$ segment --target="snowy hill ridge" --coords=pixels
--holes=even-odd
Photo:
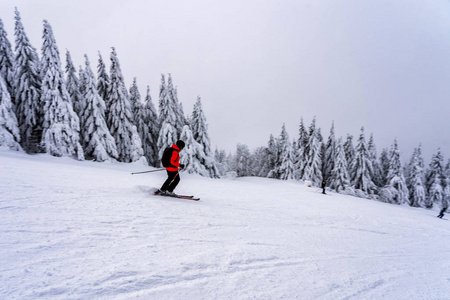
[[[159,187],[165,178],[164,172],[134,175],[130,172],[148,170],[146,166],[138,164],[98,163],[41,155],[32,156],[12,151],[0,151],[0,299],[7,299],[450,299],[450,222],[436,218],[437,212],[403,205],[394,205],[338,194],[324,195],[295,181],[281,181],[261,178],[213,179],[182,173],[178,193],[202,197],[199,202],[153,196],[144,192],[146,188]]]

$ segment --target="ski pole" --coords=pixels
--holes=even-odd
[[[165,170],[165,168],[161,169],[147,171],[139,172],[130,173],[133,175],[136,174],[141,174],[145,173],[156,172]]]

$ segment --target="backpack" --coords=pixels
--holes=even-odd
[[[168,167],[173,167],[171,163],[171,160],[172,154],[175,149],[171,148],[173,147],[169,147],[164,150],[161,161],[163,166],[163,167],[167,168]]]

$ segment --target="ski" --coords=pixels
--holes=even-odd
[[[199,198],[194,196],[182,195],[178,195],[175,197],[179,198],[191,200],[198,201],[201,199]]]
[[[159,196],[165,197],[169,197],[183,199],[189,200],[198,201],[201,199],[199,198],[194,196],[184,195],[172,195],[174,196],[168,195],[163,195],[155,193],[154,195]]]

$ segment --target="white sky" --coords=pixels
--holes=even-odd
[[[365,127],[367,136],[373,132],[379,153],[397,138],[404,160],[408,160],[413,148],[422,143],[426,161],[440,148],[449,156],[450,135],[450,2],[446,0],[276,0],[272,1],[240,0],[215,1],[185,0],[165,1],[143,0],[76,0],[72,1],[46,0],[1,0],[0,15],[8,32],[10,41],[14,44],[14,7],[18,6],[27,35],[40,54],[44,18],[52,25],[64,65],[66,48],[70,51],[75,65],[84,64],[83,54],[88,54],[92,65],[96,67],[98,50],[109,66],[110,46],[115,46],[128,87],[136,76],[143,98],[146,85],[150,85],[154,104],[157,105],[161,73],[171,73],[186,114],[190,114],[197,96],[201,95],[213,146],[233,152],[237,143],[245,143],[251,148],[267,145],[270,133],[278,136],[284,122],[291,138],[297,137],[299,122],[302,115],[308,127],[314,115],[326,139],[331,123],[335,121],[337,136],[344,136],[348,133],[358,136],[361,126]]]

